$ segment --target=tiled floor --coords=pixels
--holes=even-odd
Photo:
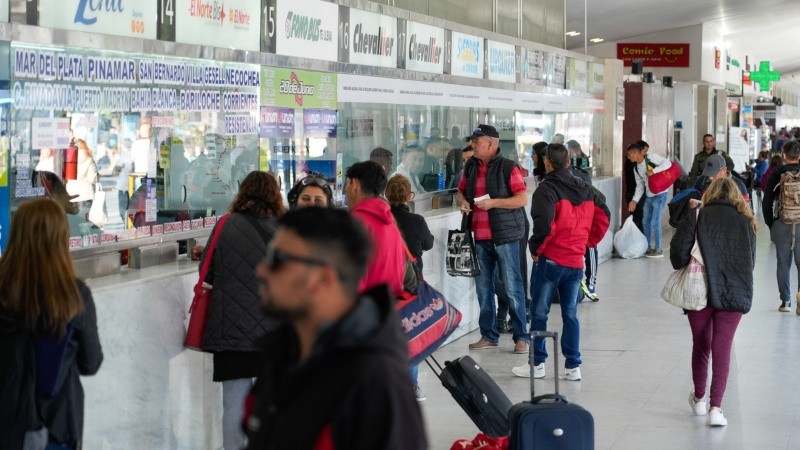
[[[599,303],[583,302],[579,309],[581,325],[582,382],[561,382],[562,393],[594,415],[597,449],[800,449],[800,389],[797,384],[800,371],[800,315],[778,312],[779,300],[775,278],[775,250],[769,239],[769,231],[762,223],[759,231],[753,308],[742,320],[736,335],[731,364],[731,371],[723,405],[729,426],[712,429],[706,426],[704,418],[691,415],[687,399],[691,386],[691,336],[687,321],[680,311],[660,300],[659,292],[671,269],[668,258],[631,260],[613,259],[600,265],[598,291],[602,298]],[[448,449],[457,438],[473,438],[478,431],[426,366],[420,366],[420,381],[428,397],[422,404],[431,450]],[[439,350],[436,355],[440,361],[454,358],[468,353],[487,370],[515,403],[529,398],[529,380],[512,376],[510,367],[524,363],[526,357],[513,354],[510,335],[503,335],[499,350],[468,351],[467,344],[479,338],[477,331]],[[553,390],[552,362],[548,361],[548,376],[535,384],[538,393]],[[548,328],[561,330],[560,309],[554,304]],[[665,238],[665,255],[669,239],[668,234]],[[793,287],[797,275],[793,268]]]

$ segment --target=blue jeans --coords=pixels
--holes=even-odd
[[[780,300],[784,302],[792,303],[794,296],[791,291],[790,281],[791,277],[791,268],[792,260],[794,260],[796,268],[800,271],[800,225],[794,225],[786,224],[776,219],[773,224],[770,230],[771,240],[775,243],[777,260],[777,269],[776,271]],[[795,227],[794,250],[791,249],[792,243],[792,227]],[[797,283],[800,284],[800,278]]]
[[[661,250],[662,238],[662,217],[667,198],[668,191],[652,197],[646,197],[643,207],[643,220],[644,234],[647,240],[649,249]],[[651,244],[651,239],[655,242]]]
[[[512,242],[500,245],[494,245],[490,240],[476,241],[476,256],[480,265],[480,275],[475,279],[477,294],[480,306],[479,325],[482,338],[496,344],[499,340],[496,320],[495,285],[494,280],[496,267],[500,279],[505,287],[507,296],[509,300],[509,310],[511,317],[511,323],[514,331],[513,338],[515,342],[519,340],[528,341],[529,337],[526,326],[525,293],[523,282],[520,271],[519,252],[519,241]]]
[[[563,326],[561,338],[561,349],[566,360],[565,367],[570,368],[580,367],[581,361],[579,347],[580,327],[577,315],[577,300],[580,283],[584,276],[584,268],[569,268],[561,266],[546,258],[540,257],[531,276],[532,313],[531,330],[545,331],[554,293],[557,289],[560,297]],[[544,338],[536,338],[534,342],[534,366],[543,363],[547,358],[548,354],[546,350]]]
[[[409,374],[413,384],[416,387],[418,384],[418,377],[419,367],[420,366],[417,365],[409,367]]]

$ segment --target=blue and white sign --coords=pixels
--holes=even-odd
[[[157,31],[157,1],[116,0],[39,0],[39,26],[105,34],[152,39],[156,39]],[[4,0],[5,16],[4,20],[8,20],[8,2]]]
[[[520,50],[520,69],[519,82],[526,85],[535,86],[546,86],[547,82],[547,51],[522,48]]]
[[[277,54],[296,57],[300,57],[331,61],[338,61],[338,43],[339,35],[337,31],[339,7],[334,3],[317,0],[277,0],[276,45]],[[259,2],[253,2],[257,8]]]
[[[451,46],[451,66],[450,73],[453,75],[482,79],[484,75],[484,38],[452,31]]]
[[[442,74],[444,67],[444,53],[445,29],[410,21],[406,23],[405,59],[405,69],[433,73]]]
[[[260,2],[251,0],[175,0],[175,41],[179,42],[255,51],[260,51],[260,39],[261,13]],[[156,4],[152,0],[147,1]]]
[[[502,81],[516,83],[516,49],[514,45],[488,40],[487,41],[487,52],[488,74],[488,79],[498,81]]]

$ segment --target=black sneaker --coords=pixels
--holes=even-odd
[[[779,312],[790,312],[791,310],[791,302],[787,302],[783,301],[782,300],[781,305],[778,309]]]

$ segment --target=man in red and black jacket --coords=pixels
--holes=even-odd
[[[531,330],[545,330],[554,290],[560,294],[563,323],[561,346],[566,359],[564,379],[574,381],[580,380],[579,323],[577,316],[577,298],[584,272],[584,254],[587,247],[596,247],[608,230],[610,213],[600,195],[588,183],[573,176],[568,169],[570,163],[567,149],[561,144],[549,144],[545,150],[544,161],[546,175],[532,196],[531,211],[534,229],[528,245],[536,264],[531,281],[532,311]],[[527,364],[515,368],[511,371],[518,376],[540,378],[545,376],[544,363],[547,357],[544,339],[538,338],[534,343],[534,368]]]

